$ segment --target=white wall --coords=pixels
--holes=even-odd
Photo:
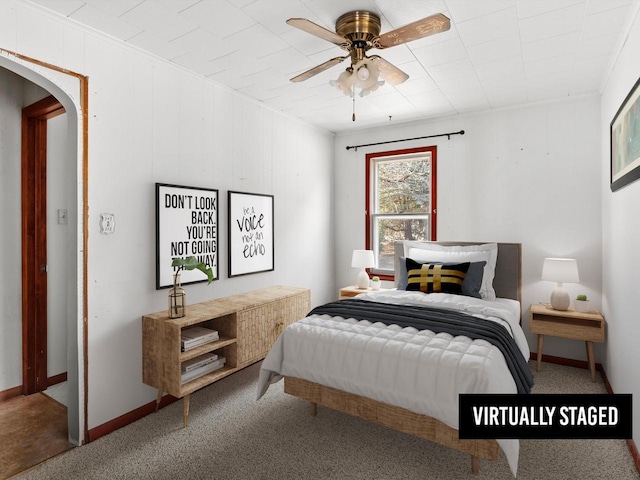
[[[70,276],[68,243],[75,232],[69,227],[68,218],[69,206],[74,200],[70,193],[69,182],[73,180],[73,164],[70,160],[69,150],[72,146],[68,145],[67,134],[68,119],[66,113],[47,120],[47,290],[47,373],[48,377],[67,372],[67,342],[68,332],[67,325],[70,314],[68,303],[68,287],[66,279]],[[67,224],[58,222],[58,212],[61,208],[67,212]]]
[[[565,285],[571,296],[584,291],[593,301],[594,308],[601,308],[601,245],[599,100],[596,95],[555,102],[461,116],[453,118],[398,126],[337,137],[335,150],[336,176],[336,273],[338,285],[353,285],[356,271],[350,267],[351,250],[365,247],[364,217],[365,157],[367,152],[383,151],[437,144],[438,240],[520,242],[523,249],[523,325],[533,351],[537,350],[536,338],[528,333],[529,304],[548,300],[554,284],[540,280],[543,259],[548,256],[566,256],[577,258],[581,283]],[[545,339],[545,354],[585,360],[586,354],[583,343],[553,338]],[[466,134],[367,147],[346,151],[346,146],[454,132],[464,130]],[[602,360],[602,352],[597,350],[598,361]]]
[[[0,302],[0,383],[0,391],[22,385],[22,359],[21,340],[22,336],[21,289],[21,218],[20,214],[21,154],[21,110],[23,106],[23,79],[7,70],[0,68],[0,226]]]
[[[640,262],[640,222],[640,180],[632,183],[614,192],[610,191],[610,143],[609,139],[610,123],[624,99],[640,76],[640,65],[637,60],[640,55],[640,22],[639,7],[637,3],[634,14],[630,19],[633,23],[603,91],[601,105],[601,115],[599,129],[601,144],[600,156],[603,223],[603,276],[604,294],[603,311],[608,323],[607,335],[608,349],[606,361],[606,371],[614,393],[632,393],[636,400],[640,395],[640,378],[637,367],[640,363],[640,354],[636,343],[640,336],[640,323],[638,318],[637,299],[640,292],[640,281],[636,272]],[[633,433],[636,444],[640,436],[640,424],[635,422]],[[640,418],[640,405],[635,400],[633,418]]]
[[[0,169],[0,194],[2,198],[0,210],[0,223],[3,227],[0,236],[0,311],[7,312],[0,319],[0,360],[0,391],[22,385],[22,320],[21,249],[21,143],[21,109],[49,95],[47,91],[16,74],[0,67]],[[67,371],[67,341],[66,279],[67,275],[66,254],[66,237],[62,238],[49,230],[49,262],[48,282],[50,287],[48,298],[48,336],[47,357],[48,377]],[[62,115],[48,122],[47,150],[49,166],[48,175],[47,202],[65,199],[68,189],[64,180],[68,175],[63,151],[67,125],[66,115]]]
[[[155,291],[155,182],[219,189],[219,270],[221,278],[210,286],[200,284],[187,286],[188,304],[276,284],[312,287],[312,303],[320,303],[333,294],[332,249],[331,209],[332,205],[332,135],[303,125],[244,99],[180,69],[97,37],[86,36],[85,47],[87,60],[83,71],[89,74],[91,91],[89,204],[90,208],[89,279],[89,429],[154,399],[154,390],[141,384],[141,315],[166,309],[167,290]],[[228,190],[273,194],[275,207],[275,271],[227,279],[227,195]],[[114,213],[117,231],[111,235],[99,235],[99,214],[105,212]]]
[[[274,284],[294,285],[312,288],[312,303],[317,304],[336,297],[333,270],[333,135],[272,111],[182,69],[25,5],[0,1],[0,46],[89,76],[89,120],[88,363],[88,429],[96,427],[155,399],[155,390],[141,383],[141,315],[165,309],[167,290],[155,291],[155,245],[154,182],[170,183],[220,189],[220,279],[210,286],[200,284],[187,286],[188,303],[192,303]],[[226,278],[226,190],[274,194],[275,211],[275,271],[230,279]],[[100,213],[115,213],[117,231],[111,235],[99,234]]]

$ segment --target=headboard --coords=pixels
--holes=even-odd
[[[498,253],[496,263],[495,274],[493,285],[497,297],[514,299],[521,302],[521,251],[522,245],[519,243],[497,243],[498,247]],[[404,256],[404,246],[405,242],[397,240],[394,244],[394,266],[396,274],[395,284],[397,287],[399,275],[399,258]],[[440,245],[456,245],[460,246],[469,245],[477,245],[491,242],[454,242],[450,241],[442,242],[419,242],[411,241],[411,243],[434,243]]]

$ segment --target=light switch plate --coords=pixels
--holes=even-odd
[[[67,209],[58,209],[57,212],[58,224],[61,225],[67,225],[68,223],[68,213]]]
[[[100,215],[100,233],[105,234],[111,234],[115,232],[115,215],[110,213],[104,213]]]

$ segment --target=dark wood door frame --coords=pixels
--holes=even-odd
[[[47,389],[47,228],[46,209],[47,120],[64,113],[64,108],[55,97],[50,96],[22,109],[22,165],[21,169],[22,263],[22,323],[23,379],[23,394],[27,395]]]

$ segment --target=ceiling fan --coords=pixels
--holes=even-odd
[[[304,18],[291,18],[286,22],[292,26],[335,44],[349,52],[346,56],[333,58],[292,78],[291,82],[302,82],[328,69],[350,57],[351,65],[332,84],[348,95],[354,96],[356,87],[360,88],[360,96],[365,95],[376,89],[385,81],[392,85],[401,84],[409,78],[407,74],[378,55],[367,56],[366,52],[371,49],[385,49],[445,31],[450,28],[450,19],[442,14],[435,14],[380,35],[381,24],[379,15],[366,11],[353,11],[341,15],[336,22],[335,32],[329,30]],[[382,83],[377,79],[382,78]]]

